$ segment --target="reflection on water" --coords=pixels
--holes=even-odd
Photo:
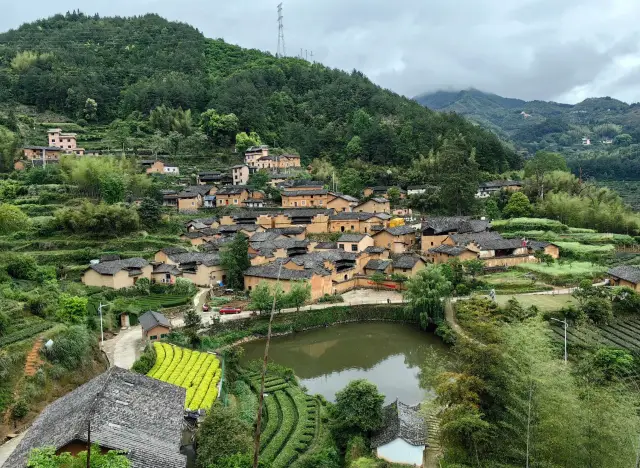
[[[320,394],[332,402],[337,391],[345,387],[350,380],[364,378],[376,384],[388,403],[397,399],[412,405],[421,401],[431,393],[429,388],[421,388],[419,379],[420,367],[428,364],[426,360],[434,355],[445,355],[447,350],[438,337],[407,325],[393,323],[372,322],[339,325],[272,339],[269,355],[272,361],[292,368],[311,394]],[[264,340],[246,343],[244,361],[262,358],[264,351]]]

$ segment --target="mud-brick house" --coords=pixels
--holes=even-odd
[[[419,271],[425,268],[425,263],[423,259],[419,256],[415,255],[401,255],[401,256],[394,258],[392,266],[392,273],[401,274],[406,276],[411,277],[415,276]]]
[[[387,227],[391,216],[385,213],[344,212],[340,212],[330,216],[328,232],[347,232],[367,234],[372,234],[378,230]]]
[[[177,266],[182,274],[182,278],[192,281],[195,285],[204,287],[226,282],[226,271],[221,264],[220,256],[218,252],[212,252],[208,253],[202,252],[192,252],[168,253],[162,250],[156,253],[156,260],[159,258],[166,258],[165,263]]]
[[[359,204],[359,200],[356,198],[351,196],[336,192],[329,192],[328,197],[327,208],[332,209],[337,213],[340,212],[352,212],[354,208]]]
[[[204,197],[211,194],[213,189],[215,194],[215,188],[207,185],[196,185],[187,187],[177,194],[177,203],[178,211],[183,212],[193,212],[203,207],[204,203]]]
[[[460,233],[480,233],[488,230],[490,226],[489,222],[485,220],[474,220],[469,217],[431,217],[422,222],[422,240],[421,248],[424,253],[428,252],[429,250],[442,244],[450,235]]]
[[[44,409],[26,432],[22,440],[4,463],[3,468],[25,468],[30,453],[34,448],[54,447],[57,453],[69,453],[74,456],[86,449],[90,431],[90,439],[104,453],[110,450],[122,451],[130,460],[132,468],[185,468],[187,463],[186,456],[180,453],[184,419],[184,403],[186,392],[184,388],[117,367],[111,367],[107,371],[56,400]]]
[[[374,241],[372,237],[367,234],[353,233],[346,233],[341,235],[337,242],[338,244],[338,248],[349,252],[363,252],[369,247],[374,246]]]
[[[324,189],[322,182],[310,181],[293,181],[291,185],[283,187],[283,191],[281,193],[282,207],[287,208],[311,208],[315,207],[322,208],[326,208],[329,200],[329,194],[328,190]]]
[[[376,246],[388,249],[393,253],[401,254],[413,249],[417,242],[416,229],[409,225],[403,225],[395,227],[383,229],[372,235]]]
[[[292,269],[283,267],[280,269],[280,261],[275,261],[267,264],[249,267],[244,274],[245,290],[249,292],[263,282],[273,288],[279,280],[280,286],[285,293],[289,291],[296,281],[303,281],[311,284],[311,299],[316,300],[324,295],[332,293],[332,280],[329,272],[322,269]]]
[[[376,273],[390,274],[392,269],[392,260],[376,259],[370,259],[366,264],[363,270],[365,275],[372,275]]]
[[[378,213],[384,213],[389,214],[391,211],[389,200],[385,198],[379,197],[375,197],[368,200],[362,202],[354,207],[353,206],[353,211],[357,212]]]
[[[142,258],[130,258],[128,259],[107,261],[91,264],[84,272],[82,276],[82,283],[88,286],[105,287],[119,289],[133,287],[140,278],[146,278],[150,280],[153,269],[149,262]]]
[[[427,251],[427,256],[430,261],[437,264],[442,263],[446,263],[450,260],[456,258],[461,261],[473,260],[478,258],[478,253],[470,250],[464,246],[442,244],[437,247],[432,248]]]
[[[613,286],[627,287],[632,289],[637,292],[640,292],[640,268],[635,266],[618,266],[608,270],[608,274],[610,283]]]
[[[166,338],[171,331],[172,327],[170,321],[161,313],[153,311],[148,311],[139,317],[139,321],[142,329],[142,336],[144,340],[153,342],[162,339]]]

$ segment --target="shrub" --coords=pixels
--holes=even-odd
[[[8,260],[6,268],[7,273],[12,277],[16,279],[31,280],[35,280],[38,272],[38,266],[34,257],[30,255],[11,255]]]
[[[92,354],[92,348],[97,345],[94,337],[85,327],[79,326],[72,326],[62,331],[52,338],[54,345],[49,348],[44,348],[44,354],[51,362],[59,364],[70,370],[75,370],[82,367],[83,363],[87,362],[87,357]]]
[[[64,322],[76,324],[83,322],[86,318],[87,314],[87,307],[88,299],[83,297],[72,296],[63,292],[59,297],[57,317]]]
[[[11,411],[11,416],[13,420],[21,420],[28,414],[29,410],[29,406],[25,401],[21,399],[14,405]]]
[[[326,294],[319,298],[317,302],[320,303],[339,303],[344,302],[344,298],[340,295],[334,295]]]
[[[155,365],[156,359],[155,346],[147,346],[144,352],[132,367],[133,371],[140,374],[147,375]]]

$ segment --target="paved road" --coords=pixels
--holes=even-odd
[[[2,466],[23,438],[27,432],[26,431],[2,445],[0,445],[0,466]]]

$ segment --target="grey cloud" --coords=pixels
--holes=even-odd
[[[573,102],[589,96],[604,94],[630,101],[640,101],[640,82],[637,78],[640,65],[640,42],[635,22],[640,13],[640,3],[635,0],[612,0],[604,4],[601,0],[398,0],[284,0],[285,34],[288,55],[297,55],[301,49],[313,50],[315,59],[329,66],[348,70],[359,69],[380,85],[409,96],[432,90],[473,87],[508,96],[529,99],[551,99]],[[42,0],[27,0],[6,6],[0,19],[0,31],[40,17],[79,8],[86,12],[121,16],[154,12],[171,19],[191,23],[209,37],[224,38],[228,43],[275,52],[277,40],[276,4],[281,0],[182,0],[107,0],[46,2]]]

